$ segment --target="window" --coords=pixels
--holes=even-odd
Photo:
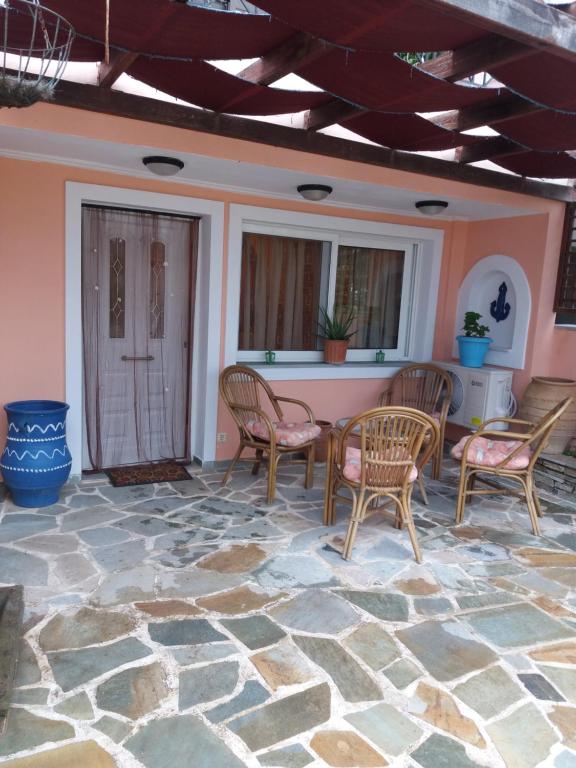
[[[387,360],[403,360],[409,358],[411,318],[414,310],[414,272],[419,250],[418,243],[360,233],[313,231],[298,227],[288,228],[260,225],[247,225],[242,234],[238,328],[238,361],[262,361],[266,350],[275,350],[277,362],[312,362],[322,360],[322,341],[318,334],[322,309],[339,314],[354,309],[356,315],[347,360],[352,361],[374,361],[376,351],[384,350]]]
[[[556,313],[556,325],[576,325],[576,204],[568,204],[566,210],[565,225],[557,279],[554,309]]]

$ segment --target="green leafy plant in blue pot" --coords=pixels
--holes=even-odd
[[[481,314],[471,311],[465,313],[463,330],[464,334],[457,336],[459,350],[460,364],[466,367],[478,368],[482,367],[492,339],[486,335],[490,330],[488,326],[480,324]]]

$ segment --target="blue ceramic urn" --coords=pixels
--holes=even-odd
[[[7,443],[0,459],[0,466],[5,484],[11,492],[13,501],[19,507],[42,507],[57,503],[59,496],[59,490],[69,477],[71,466],[71,456],[66,443],[65,422],[69,406],[62,402],[46,400],[30,400],[9,403],[4,406],[8,420]]]

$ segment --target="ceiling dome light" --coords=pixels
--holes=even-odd
[[[184,167],[184,162],[179,159],[165,156],[148,156],[141,159],[146,168],[155,174],[161,176],[173,176],[180,172]]]
[[[297,186],[297,190],[300,195],[307,200],[312,201],[319,201],[324,199],[332,193],[333,189],[332,186],[316,184],[305,184]]]
[[[423,214],[432,216],[437,215],[444,211],[448,206],[448,202],[440,200],[423,200],[415,203],[415,207]]]

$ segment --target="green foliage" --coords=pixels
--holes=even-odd
[[[469,311],[465,313],[463,330],[466,337],[472,337],[483,338],[486,334],[490,330],[488,326],[479,324],[479,320],[483,316],[477,312]]]
[[[327,339],[336,340],[348,340],[353,336],[356,331],[350,330],[356,318],[356,310],[353,308],[339,312],[334,311],[331,317],[324,308],[320,308],[321,320],[319,323],[319,328],[322,336]]]

